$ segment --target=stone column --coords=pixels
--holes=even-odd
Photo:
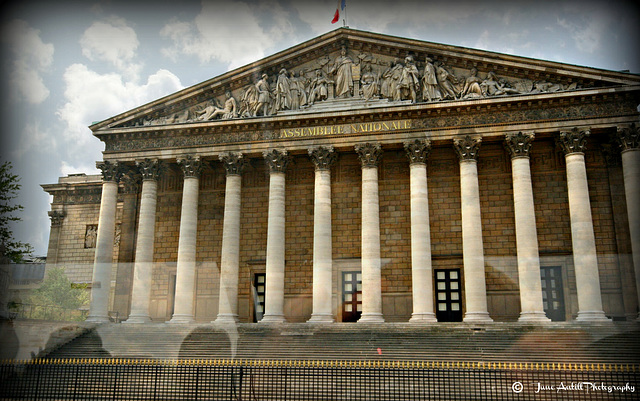
[[[337,157],[332,146],[311,148],[307,151],[315,165],[314,212],[313,273],[313,308],[309,323],[330,323],[334,321],[332,310],[332,231],[331,208],[331,166],[335,161]]]
[[[238,291],[239,269],[241,201],[242,172],[246,162],[241,153],[228,153],[219,157],[226,169],[226,185],[224,215],[222,239],[219,311],[215,322],[220,323],[230,322],[235,323],[238,319]]]
[[[51,220],[51,227],[49,240],[48,244],[48,248],[46,264],[55,266],[57,263],[57,257],[59,249],[59,245],[60,233],[62,226],[64,220],[65,214],[64,210],[54,210],[47,212]]]
[[[619,127],[617,136],[618,142],[622,151],[622,165],[630,235],[632,256],[636,280],[636,287],[638,290],[640,304],[640,128],[634,124],[628,127]],[[640,320],[640,314],[637,319]]]
[[[534,135],[534,133],[520,133],[508,134],[506,138],[506,147],[511,157],[516,234],[517,256],[521,310],[519,321],[524,322],[542,322],[551,321],[546,316],[543,305],[540,270],[540,265],[534,203],[529,154]]]
[[[157,199],[157,182],[163,166],[160,160],[147,159],[136,163],[143,179],[142,186],[139,219],[134,268],[134,276],[132,292],[131,313],[125,323],[145,323],[151,321],[149,311],[154,249],[154,241]]]
[[[429,140],[416,140],[403,143],[410,163],[410,190],[411,212],[411,247],[413,312],[410,322],[437,322],[434,311],[433,290],[433,277],[431,251],[428,193],[427,178],[427,159],[431,149],[431,144]]]
[[[380,228],[379,217],[378,165],[383,152],[380,145],[376,143],[365,143],[354,146],[362,165],[362,248],[361,252],[362,274],[362,314],[358,322],[367,323],[373,323],[384,322],[382,311],[381,280]]]
[[[285,262],[285,172],[288,161],[288,156],[286,150],[273,150],[263,152],[270,174],[268,219],[267,236],[266,265],[265,300],[265,313],[261,322],[271,322],[280,323],[285,322],[284,313],[284,284]]]
[[[175,300],[174,305],[174,313],[169,323],[191,323],[195,321],[194,316],[195,288],[196,258],[197,227],[198,213],[199,179],[203,165],[198,156],[186,156],[188,157],[176,159],[184,174],[183,194],[181,215],[177,262]]]
[[[478,175],[477,168],[477,156],[480,145],[481,139],[475,139],[467,136],[462,139],[454,139],[454,149],[458,155],[460,162],[461,201],[464,280],[466,305],[465,322],[492,322],[488,313],[485,273],[481,215],[480,208]]]
[[[590,134],[589,130],[579,130],[575,128],[571,131],[560,132],[558,143],[561,147],[565,154],[567,177],[568,197],[570,213],[573,255],[575,271],[579,312],[576,320],[583,321],[608,321],[603,311],[594,232],[590,204],[584,153],[586,149],[586,138]]]
[[[113,255],[118,186],[121,173],[121,168],[117,162],[113,163],[105,161],[96,165],[102,171],[103,181],[101,201],[97,235],[91,292],[91,299],[90,310],[87,321],[96,322],[109,322],[108,312],[111,281],[111,273],[113,262]]]

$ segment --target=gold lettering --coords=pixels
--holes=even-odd
[[[405,123],[405,127],[403,128],[407,129],[411,128],[411,120],[405,120],[404,123]]]

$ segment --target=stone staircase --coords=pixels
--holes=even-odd
[[[496,323],[484,325],[470,325],[458,323],[440,323],[436,325],[416,325],[407,323],[314,325],[310,324],[245,324],[227,325],[209,324],[177,325],[160,323],[144,324],[103,324],[56,349],[40,356],[51,359],[94,358],[142,359],[159,360],[196,359],[325,360],[399,360],[408,361],[529,362],[633,364],[640,362],[640,325],[630,322],[594,325],[567,323],[552,323],[541,327],[511,323]]]

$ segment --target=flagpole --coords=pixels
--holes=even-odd
[[[343,27],[347,27],[347,8],[346,1],[344,1],[344,16],[345,18],[343,20]]]

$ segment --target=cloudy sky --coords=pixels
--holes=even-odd
[[[0,2],[0,27],[2,111],[0,122],[0,162],[11,161],[23,181],[19,202],[24,205],[23,220],[14,230],[18,238],[34,245],[36,255],[45,255],[49,232],[49,198],[39,185],[57,182],[59,176],[81,172],[96,175],[95,162],[102,159],[103,144],[91,135],[88,125],[203,81],[335,29],[343,23],[331,24],[337,0],[244,0],[183,1],[167,0],[41,1],[19,0]],[[544,1],[485,1],[347,0],[348,25],[356,29],[591,67],[640,73],[640,8],[627,1]]]

